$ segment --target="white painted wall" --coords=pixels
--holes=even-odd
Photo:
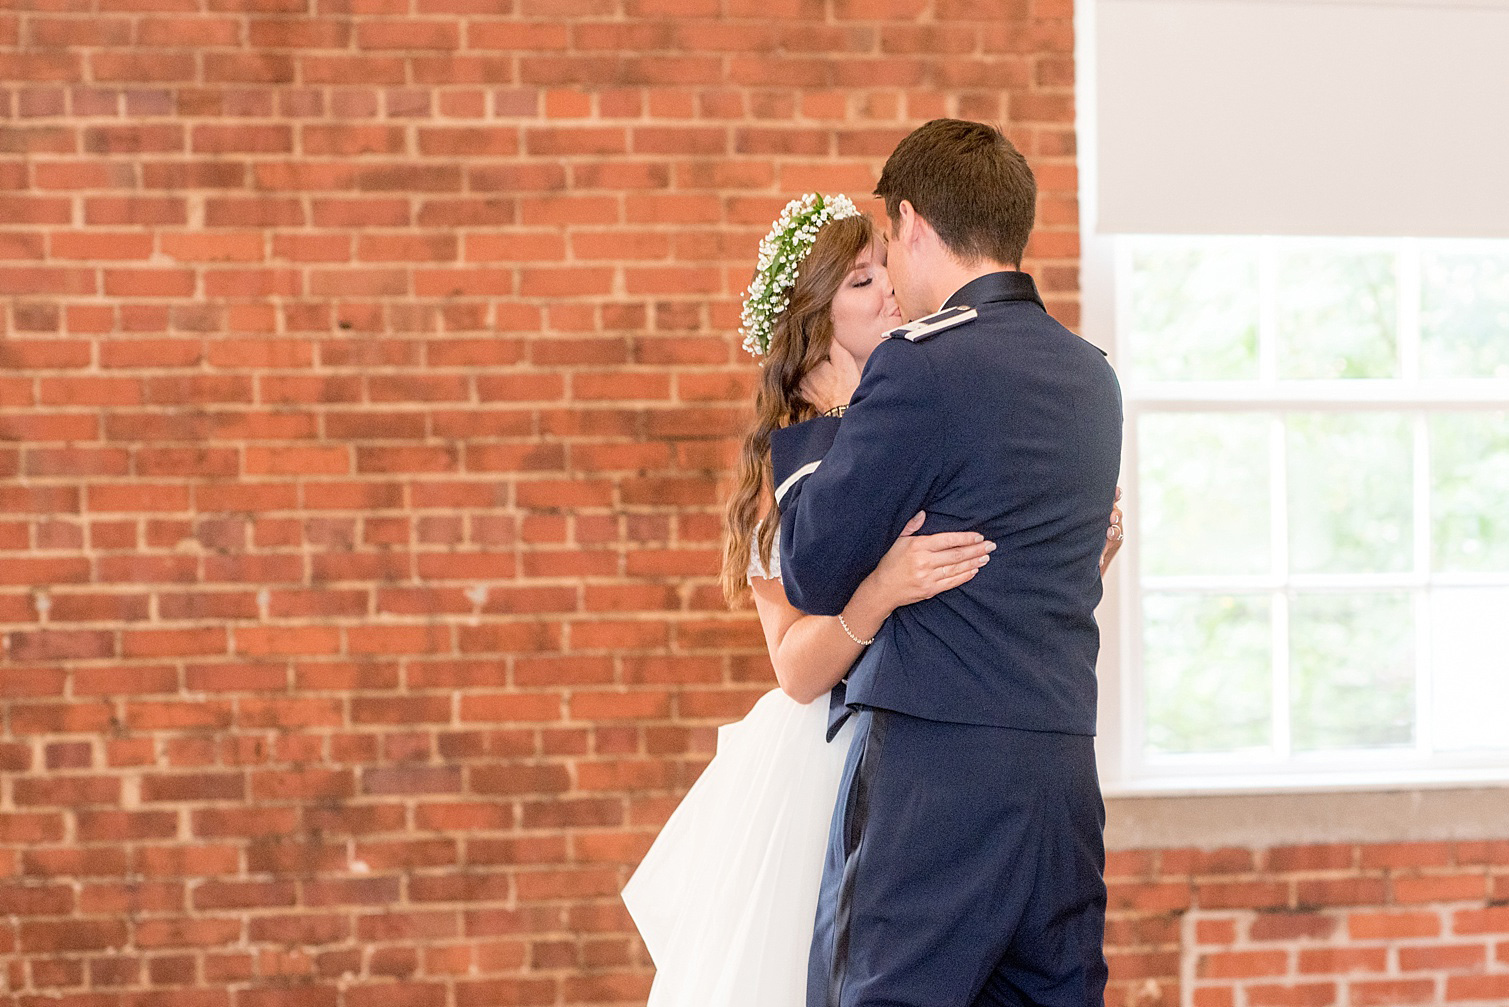
[[[1509,237],[1509,0],[1327,2],[1323,0],[1093,0],[1097,213],[1093,225],[1100,233],[1169,233]]]

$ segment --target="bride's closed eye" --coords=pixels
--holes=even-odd
[[[872,277],[867,277],[862,280],[852,283],[851,286],[857,288],[869,285],[873,279]]]

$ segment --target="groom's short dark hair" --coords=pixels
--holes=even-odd
[[[934,119],[905,137],[887,160],[874,193],[884,199],[893,228],[899,218],[899,204],[906,199],[956,257],[969,263],[984,258],[1019,266],[1035,219],[1036,180],[1025,158],[997,128],[986,124],[955,119]]]

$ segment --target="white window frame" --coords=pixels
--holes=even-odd
[[[1126,420],[1123,472],[1129,539],[1116,575],[1119,612],[1115,663],[1123,686],[1108,728],[1118,747],[1112,786],[1126,792],[1328,786],[1354,787],[1509,780],[1507,751],[1433,752],[1432,744],[1430,646],[1424,589],[1435,587],[1509,587],[1509,573],[1432,573],[1428,419],[1434,412],[1509,411],[1509,383],[1495,380],[1426,380],[1419,375],[1419,321],[1416,308],[1422,241],[1414,239],[1301,239],[1308,246],[1392,248],[1400,287],[1398,329],[1401,375],[1398,379],[1282,380],[1278,377],[1273,312],[1265,309],[1259,322],[1260,372],[1256,381],[1147,382],[1122,373]],[[1143,577],[1140,573],[1137,428],[1143,414],[1181,411],[1267,414],[1270,424],[1268,464],[1273,521],[1269,529],[1276,570],[1264,575]],[[1146,758],[1141,670],[1141,598],[1146,589],[1267,593],[1274,610],[1274,646],[1272,654],[1273,756],[1209,754]],[[1289,672],[1284,626],[1289,590],[1390,589],[1415,592],[1415,741],[1411,747],[1293,754],[1287,737]],[[1285,413],[1299,411],[1404,413],[1413,425],[1413,555],[1409,570],[1393,573],[1343,574],[1292,574],[1284,568],[1288,554]],[[1131,238],[1100,238],[1112,255],[1109,275],[1097,285],[1112,292],[1111,331],[1116,358],[1128,362],[1129,295],[1117,282],[1129,274]],[[1259,281],[1272,276],[1276,255],[1291,239],[1265,237],[1248,239],[1259,246]],[[1503,252],[1503,242],[1462,242],[1452,247]]]

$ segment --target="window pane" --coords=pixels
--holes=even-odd
[[[1397,302],[1394,257],[1391,253],[1363,253],[1318,249],[1281,253],[1277,269],[1277,312],[1280,376],[1286,378],[1380,378],[1397,376]]]
[[[1130,702],[1139,709],[1138,741],[1150,778],[1164,768],[1284,775],[1422,763],[1450,774],[1482,752],[1509,756],[1509,652],[1501,633],[1509,609],[1509,241],[1155,235],[1118,239],[1118,320],[1122,333],[1135,471],[1127,473],[1137,606]]]
[[[1434,569],[1445,572],[1509,572],[1509,412],[1466,412],[1432,415],[1429,420],[1431,459]]]
[[[1371,748],[1409,745],[1413,739],[1415,665],[1413,619],[1410,597],[1407,592],[1379,592],[1363,594],[1299,593],[1291,597],[1290,622],[1292,739],[1295,751],[1352,748]]]
[[[1430,601],[1430,631],[1434,694],[1435,748],[1449,750],[1509,748],[1509,653],[1499,636],[1509,609],[1509,588],[1463,589],[1434,589]]]
[[[1139,449],[1142,568],[1146,574],[1265,574],[1271,570],[1269,484],[1268,418],[1258,414],[1161,413],[1142,416],[1139,426]]]
[[[1287,416],[1290,564],[1295,572],[1386,572],[1413,569],[1412,469],[1413,455],[1410,419],[1402,414],[1312,413]]]
[[[1130,344],[1134,377],[1147,380],[1203,380],[1256,379],[1258,375],[1257,329],[1258,323],[1257,253],[1250,243],[1193,240],[1173,245],[1160,242],[1145,242],[1132,253]]]
[[[1454,378],[1509,378],[1509,253],[1489,254],[1453,253],[1427,253],[1422,261],[1421,320],[1421,366],[1425,377]]]
[[[1165,753],[1224,752],[1268,746],[1270,739],[1271,707],[1271,645],[1270,604],[1267,595],[1227,595],[1151,594],[1145,597],[1144,669],[1148,750]]]

